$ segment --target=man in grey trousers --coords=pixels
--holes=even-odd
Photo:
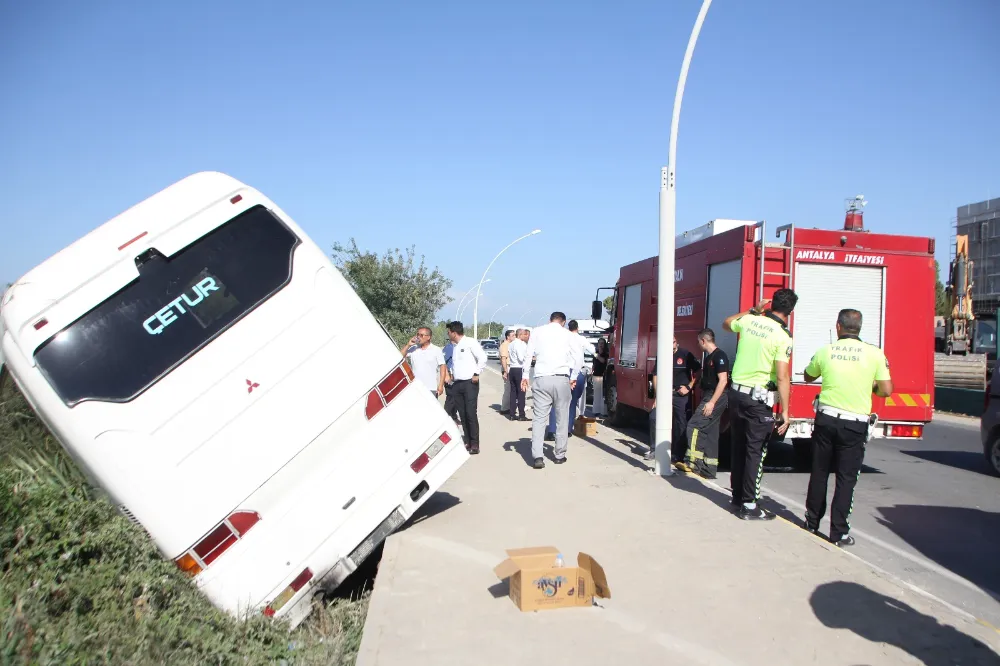
[[[534,378],[531,384],[533,401],[532,454],[534,469],[544,469],[543,447],[545,433],[551,409],[555,410],[556,421],[554,461],[558,465],[566,462],[569,411],[572,393],[576,383],[575,379],[582,368],[577,366],[569,331],[565,328],[566,316],[561,312],[553,312],[550,317],[550,323],[533,330],[529,339],[524,366],[526,377],[531,367],[531,359],[535,357]],[[522,390],[528,390],[528,379],[522,379]]]

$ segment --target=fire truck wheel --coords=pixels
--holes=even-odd
[[[802,467],[811,468],[812,458],[812,450],[811,439],[805,438],[796,438],[791,440],[797,462]]]

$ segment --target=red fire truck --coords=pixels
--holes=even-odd
[[[850,206],[843,230],[808,229],[785,224],[772,232],[775,242],[768,242],[768,224],[719,219],[678,237],[675,258],[675,332],[679,345],[698,355],[697,332],[707,326],[715,332],[717,344],[734,359],[738,337],[723,330],[722,323],[727,316],[749,308],[782,287],[794,288],[800,299],[789,323],[794,342],[792,359],[791,424],[786,435],[801,453],[807,452],[814,416],[813,402],[820,384],[806,384],[802,375],[814,352],[822,345],[836,340],[835,324],[840,308],[855,308],[863,314],[862,340],[883,348],[889,361],[895,392],[890,398],[873,398],[873,409],[880,418],[873,437],[922,439],[924,425],[932,419],[934,376],[934,238],[869,233],[864,227],[860,208]],[[652,408],[652,371],[657,352],[657,256],[622,267],[616,287],[598,289],[595,312],[606,289],[614,291],[610,360],[604,382],[606,404],[613,424],[621,424]]]

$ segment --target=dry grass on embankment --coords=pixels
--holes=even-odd
[[[367,594],[356,600],[338,599],[316,608],[310,618],[293,632],[260,616],[239,622],[216,610],[170,562],[166,562],[142,530],[123,517],[108,501],[94,491],[7,379],[0,382],[0,634],[0,663],[65,664],[255,664],[262,663],[315,664],[354,664],[368,606]]]

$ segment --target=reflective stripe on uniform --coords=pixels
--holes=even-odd
[[[755,493],[754,502],[759,501],[760,497],[760,492],[762,477],[764,469],[764,463],[767,453],[767,439],[765,438],[762,447],[760,462],[755,481]]]
[[[696,448],[696,446],[698,435],[698,429],[694,428],[692,431],[692,435],[691,440],[689,444],[688,457],[691,459],[697,459],[699,453]]]

